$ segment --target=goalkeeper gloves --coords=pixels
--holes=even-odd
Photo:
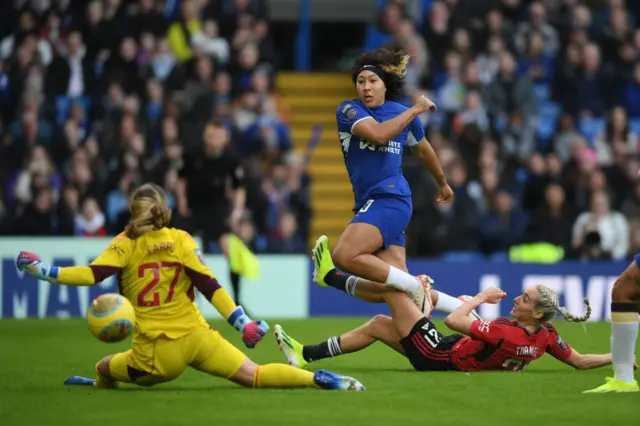
[[[59,267],[53,266],[49,266],[41,262],[39,256],[31,252],[22,251],[17,255],[16,264],[18,270],[22,272],[26,270],[30,275],[38,279],[52,282],[56,282],[59,272]]]
[[[242,307],[238,306],[232,311],[227,320],[234,328],[242,333],[242,340],[248,348],[254,348],[263,338],[269,330],[268,324],[262,320],[251,320],[245,313]]]

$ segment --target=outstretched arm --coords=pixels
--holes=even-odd
[[[21,251],[16,260],[16,265],[20,271],[26,271],[36,278],[54,283],[76,286],[89,286],[100,282],[112,275],[116,273],[126,265],[128,261],[130,245],[130,241],[121,234],[113,239],[107,248],[88,266],[75,266],[65,267],[51,266],[42,262],[36,253]]]
[[[612,363],[612,357],[611,353],[605,354],[582,354],[577,351],[573,348],[571,355],[564,362],[569,365],[576,369],[581,370],[586,370],[593,369],[613,364]]]

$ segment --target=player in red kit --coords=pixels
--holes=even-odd
[[[467,302],[444,320],[450,329],[468,335],[460,340],[452,347],[449,359],[454,369],[465,371],[500,370],[521,371],[532,361],[541,357],[544,353],[548,353],[555,358],[577,368],[593,368],[611,364],[611,355],[582,355],[563,342],[556,330],[549,322],[558,311],[569,321],[579,322],[587,320],[591,312],[587,302],[587,314],[582,317],[575,317],[559,307],[556,294],[547,287],[538,285],[527,289],[519,296],[514,299],[514,306],[510,314],[516,321],[500,318],[493,321],[472,320],[468,315],[471,306],[476,307],[483,303],[495,303],[507,294],[497,289],[488,289]]]
[[[378,315],[360,327],[316,345],[303,345],[292,338],[277,324],[275,332],[279,346],[291,365],[302,367],[312,361],[362,350],[379,340],[406,357],[417,371],[469,371],[500,370],[521,371],[532,361],[547,353],[559,360],[577,369],[590,369],[612,364],[611,354],[582,354],[564,343],[553,326],[549,322],[559,312],[567,321],[582,322],[590,317],[590,308],[586,299],[587,313],[577,318],[558,306],[558,296],[550,289],[541,285],[531,287],[515,298],[511,315],[515,321],[503,318],[492,321],[477,320],[470,314],[483,303],[495,304],[507,296],[501,289],[489,288],[467,301],[445,319],[445,325],[460,334],[444,336],[405,293],[382,287],[375,283],[365,280],[358,282],[358,295],[367,300],[381,296],[391,309],[391,317]]]

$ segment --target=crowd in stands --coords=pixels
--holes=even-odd
[[[0,234],[101,236],[119,233],[127,219],[127,196],[141,182],[152,181],[166,188],[176,224],[198,234],[190,217],[195,200],[186,199],[180,188],[184,164],[204,153],[203,129],[212,119],[228,131],[229,148],[244,166],[247,195],[246,209],[235,216],[234,229],[256,252],[305,252],[311,213],[306,159],[293,151],[284,108],[272,88],[279,57],[272,35],[265,0],[9,0],[0,2]],[[637,180],[640,122],[640,1],[621,0],[388,0],[365,47],[399,46],[412,56],[406,80],[407,101],[424,92],[438,103],[438,113],[423,117],[429,140],[437,151],[456,197],[451,205],[436,205],[429,175],[408,155],[405,159],[405,174],[414,189],[414,218],[407,233],[409,256],[500,257],[513,246],[544,241],[563,248],[568,258],[623,260],[640,250],[640,184]]]
[[[481,255],[501,259],[513,245],[546,242],[563,248],[566,257],[588,260],[599,259],[623,260],[640,251],[640,183],[637,179],[640,123],[640,2],[628,0],[541,0],[390,0],[381,11],[374,44],[401,47],[412,55],[406,82],[406,100],[426,91],[440,107],[437,115],[425,118],[428,138],[438,153],[456,197],[452,205],[435,205],[433,192],[424,190],[429,175],[406,156],[405,172],[414,189],[414,218],[408,233],[408,255],[461,257]],[[418,20],[411,11],[417,2],[426,3],[427,15]]]
[[[274,73],[280,60],[271,35],[266,2],[259,0],[8,0],[0,2],[0,234],[19,235],[99,236],[119,234],[128,218],[127,198],[134,187],[148,180],[165,187],[176,223],[197,234],[189,219],[196,200],[188,200],[180,190],[182,169],[187,159],[204,155],[203,130],[212,119],[228,131],[228,149],[242,161],[247,195],[246,209],[236,216],[233,228],[254,250],[280,253],[304,251],[310,222],[309,185],[305,159],[293,152],[288,128],[281,118],[284,111],[272,89]]]

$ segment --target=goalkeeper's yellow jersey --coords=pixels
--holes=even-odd
[[[195,302],[196,289],[192,281],[197,278],[214,278],[213,272],[204,264],[201,253],[195,241],[187,232],[173,228],[163,228],[145,234],[136,239],[130,239],[123,233],[114,238],[106,249],[89,266],[94,269],[104,268],[112,271],[117,268],[117,280],[120,293],[132,303],[136,314],[135,332],[140,333],[152,339],[164,335],[170,338],[178,338],[188,333],[205,322]]]

